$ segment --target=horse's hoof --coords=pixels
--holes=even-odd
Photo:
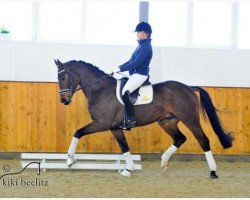
[[[161,168],[164,173],[168,168],[168,162],[165,163],[163,163],[165,164],[161,163]]]
[[[164,165],[166,166],[161,167],[163,172],[167,171],[168,167],[168,165]]]
[[[67,164],[68,168],[71,168],[76,162],[76,158],[75,160],[73,156],[69,156],[67,159]]]
[[[119,173],[123,176],[130,177],[131,175],[131,171],[127,170],[127,169],[124,170]]]
[[[216,171],[211,171],[210,174],[210,178],[214,179],[218,179],[218,176],[216,175]]]

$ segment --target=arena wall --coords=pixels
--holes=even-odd
[[[65,152],[75,131],[92,120],[87,111],[87,102],[81,91],[75,96],[71,105],[65,106],[58,102],[57,70],[53,59],[59,59],[63,62],[71,60],[83,60],[91,63],[99,67],[107,73],[114,67],[126,61],[134,50],[134,46],[120,46],[83,44],[16,42],[0,42],[0,151],[15,152],[29,151],[34,152]],[[228,150],[223,150],[218,141],[217,137],[213,132],[210,125],[202,121],[202,126],[210,139],[212,150],[219,154],[250,154],[250,117],[249,113],[250,103],[250,50],[228,49],[215,49],[160,47],[154,46],[154,55],[151,65],[151,75],[150,79],[152,83],[168,80],[176,80],[192,86],[203,86],[210,94],[216,107],[221,111],[220,116],[226,128],[234,133],[235,139],[234,147]],[[156,123],[149,126],[137,128],[126,134],[132,152],[145,153],[163,152],[172,142],[171,138],[160,129]],[[105,132],[87,136],[81,140],[78,151],[87,152],[120,152],[119,148],[110,132]],[[188,136],[188,141],[177,151],[181,153],[202,153],[201,149],[191,133],[180,123],[181,130]]]
[[[71,139],[76,130],[91,121],[87,108],[87,102],[85,97],[81,91],[74,96],[73,101],[69,106],[65,106],[59,102],[58,87],[57,83],[19,82],[12,82],[0,81],[0,151],[9,152],[66,152]],[[213,132],[209,122],[205,123],[202,118],[202,126],[210,140],[211,147],[214,153],[219,154],[250,154],[250,117],[249,113],[250,105],[250,88],[244,88],[204,87],[210,94],[215,105],[220,112],[220,116],[225,128],[230,132],[234,132],[235,140],[233,148],[225,150],[220,145],[217,137]],[[172,139],[160,129],[157,123],[148,126],[136,128],[132,131],[125,133],[132,153],[157,153],[165,151],[168,146],[172,144]],[[121,152],[111,133],[109,131],[86,136],[80,141],[78,148],[78,152]],[[177,151],[180,153],[202,153],[201,149],[194,137],[184,125],[180,123],[180,128],[188,138],[187,142]]]
[[[57,82],[57,77],[56,68],[53,59],[59,59],[63,62],[71,60],[83,60],[99,67],[107,73],[110,73],[112,68],[121,64],[129,59],[136,45],[132,46],[93,45],[87,44],[73,44],[51,43],[15,42],[0,42],[0,80],[9,81],[53,82]],[[188,85],[206,86],[213,87],[250,87],[250,81],[249,77],[250,71],[250,50],[228,49],[184,48],[168,47],[154,47],[154,55],[151,63],[150,70],[151,75],[150,80],[154,83],[167,80],[176,80],[184,83]]]

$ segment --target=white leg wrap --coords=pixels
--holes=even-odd
[[[126,170],[122,170],[120,173],[122,176],[129,177],[131,176],[131,172],[130,172],[125,169]]]
[[[76,151],[77,146],[79,139],[74,137],[73,136],[71,143],[71,144],[68,150],[68,155],[70,156],[74,156],[74,155]]]
[[[126,169],[127,169],[131,171],[135,170],[134,169],[134,164],[132,156],[130,152],[125,152],[127,153],[123,153],[125,159],[126,165]]]
[[[206,152],[205,151],[205,155],[210,169],[210,171],[216,171],[217,169],[217,167],[213,156],[211,150]]]
[[[173,153],[177,150],[177,147],[173,145],[171,145],[164,153],[161,158],[162,158],[161,163],[161,168],[165,171],[168,165],[168,162]]]
[[[173,145],[171,145],[164,153],[161,158],[167,161],[169,160],[172,155],[177,149],[177,147]]]

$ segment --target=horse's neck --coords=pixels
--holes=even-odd
[[[81,81],[80,85],[83,90],[83,91],[87,97],[90,96],[91,96],[91,94],[97,91],[101,92],[100,91],[102,88],[102,90],[105,89],[107,87],[114,87],[113,81],[114,81],[115,83],[115,80],[111,80],[109,79],[107,74],[103,73],[104,74],[92,72],[90,69],[88,74],[83,73],[81,76]]]

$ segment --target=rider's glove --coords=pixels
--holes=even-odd
[[[118,67],[114,67],[112,70],[113,75],[114,74],[120,72],[120,68]]]

